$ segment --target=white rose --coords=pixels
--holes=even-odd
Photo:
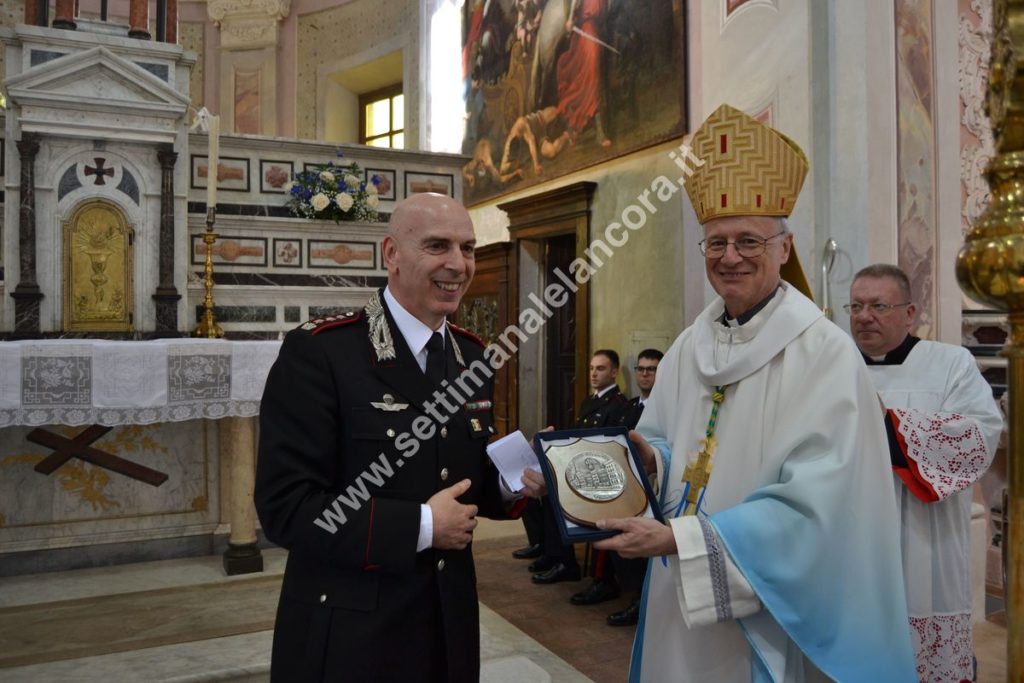
[[[371,209],[377,209],[379,202],[379,198],[377,194],[368,194],[366,201],[366,205]]]
[[[329,171],[321,171],[319,175],[321,180],[328,183],[333,183],[335,180],[335,175]]]
[[[330,199],[323,193],[318,193],[312,197],[310,201],[312,208],[316,211],[321,211],[327,207],[330,203]]]
[[[353,203],[353,198],[349,194],[345,193],[340,193],[336,196],[335,201],[340,209],[344,212],[346,212],[352,207]]]
[[[344,178],[345,183],[348,188],[358,188],[360,184],[360,179],[355,176],[350,174],[346,174]]]
[[[367,182],[365,190],[368,195],[374,195],[378,194],[378,189],[376,185],[372,182]]]
[[[296,181],[292,180],[289,180],[284,186],[284,192],[289,193],[290,193],[293,188],[296,184]]]

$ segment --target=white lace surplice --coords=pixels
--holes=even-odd
[[[1002,427],[1002,418],[988,386],[969,352],[960,347],[922,340],[916,344],[902,365],[870,365],[871,377],[896,421],[898,437],[910,467],[894,477],[901,522],[901,542],[911,628],[916,654],[919,680],[928,683],[970,680],[973,672],[969,530],[972,486],[989,467]]]

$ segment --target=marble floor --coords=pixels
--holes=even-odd
[[[604,614],[625,605],[626,596],[613,603],[583,608],[568,606],[568,595],[581,588],[580,582],[541,587],[531,585],[524,564],[509,557],[509,551],[523,543],[521,523],[483,523],[477,532],[478,575],[484,568],[494,581],[481,577],[481,619],[482,679],[485,683],[567,681],[623,681],[633,629],[614,629],[604,625]],[[271,631],[264,630],[230,636],[0,669],[0,679],[6,683],[64,681],[246,681],[268,681]],[[219,555],[7,578],[0,578],[0,628],[6,609],[27,606],[198,585],[247,581],[247,576],[224,577]],[[979,683],[994,683],[1005,680],[1005,627],[988,621],[976,627],[976,644],[979,661]],[[265,551],[266,575],[283,574],[285,553],[279,550]],[[0,638],[0,652],[6,652],[8,645]],[[266,599],[276,603],[276,592]]]
[[[142,681],[163,681],[179,683],[198,681],[268,681],[272,631],[265,630],[240,635],[12,667],[0,669],[0,679],[7,683]],[[220,557],[203,557],[6,578],[0,579],[0,620],[3,609],[203,584],[224,583],[248,580],[245,576],[228,577],[223,575]],[[585,683],[591,680],[493,611],[481,604],[481,681],[493,683],[565,681],[572,683]],[[279,550],[265,551],[265,575],[283,574],[285,553]],[[276,592],[266,599],[276,604]],[[0,651],[9,651],[1,641]]]

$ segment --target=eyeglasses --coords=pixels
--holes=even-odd
[[[635,366],[634,369],[637,374],[652,374],[656,373],[657,366]]]
[[[863,310],[868,309],[873,313],[877,315],[883,315],[895,308],[911,305],[911,302],[906,302],[895,304],[878,303],[864,304],[858,302],[843,304],[843,309],[850,315],[859,315]]]
[[[729,243],[733,245],[737,253],[744,258],[755,258],[765,253],[768,241],[782,235],[787,234],[785,230],[765,238],[752,235],[745,235],[734,241],[727,240],[719,237],[706,238],[698,243],[703,254],[708,258],[716,259],[725,256]]]

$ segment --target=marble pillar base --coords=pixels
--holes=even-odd
[[[169,288],[158,288],[157,293],[152,296],[155,303],[156,313],[156,330],[159,332],[166,332],[177,331],[178,325],[177,315],[178,301],[182,298],[173,286]]]
[[[15,334],[38,334],[40,330],[40,301],[44,297],[38,285],[28,285],[18,284],[10,296],[15,300]]]
[[[225,572],[229,576],[242,574],[263,572],[264,567],[263,556],[257,543],[250,544],[236,545],[229,543],[227,550],[223,553],[223,564]]]

